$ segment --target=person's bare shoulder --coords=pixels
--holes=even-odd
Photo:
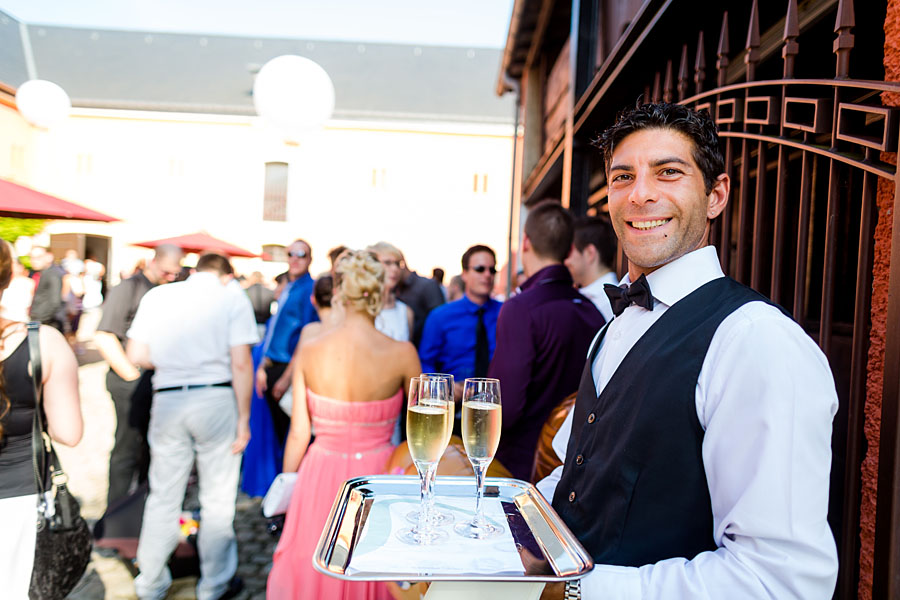
[[[390,352],[392,356],[392,360],[404,371],[413,370],[420,370],[419,363],[418,353],[415,347],[411,342],[390,340]]]

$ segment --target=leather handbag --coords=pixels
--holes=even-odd
[[[32,434],[33,462],[37,495],[37,527],[35,553],[29,593],[30,600],[62,600],[76,585],[85,571],[90,559],[92,544],[91,531],[80,513],[80,505],[67,489],[68,479],[53,448],[44,420],[42,400],[42,373],[39,340],[39,323],[28,323],[28,339],[35,403]]]

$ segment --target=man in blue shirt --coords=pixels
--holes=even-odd
[[[308,243],[301,239],[296,239],[288,249],[288,272],[289,282],[278,299],[278,310],[269,326],[264,342],[263,353],[264,358],[256,374],[257,394],[264,396],[269,407],[278,439],[283,447],[290,424],[290,418],[280,409],[279,400],[291,383],[291,372],[288,367],[299,339],[301,329],[308,323],[319,320],[317,313],[311,301],[314,282],[308,271],[311,260],[311,249]]]
[[[486,377],[496,340],[496,325],[501,303],[490,298],[496,272],[496,260],[494,251],[486,245],[476,245],[469,248],[462,257],[462,277],[465,284],[464,296],[458,300],[437,307],[427,316],[419,349],[423,372],[440,372],[452,374],[457,384],[457,401],[461,393],[461,386],[466,377]]]

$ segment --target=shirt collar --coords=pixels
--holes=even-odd
[[[466,308],[467,312],[474,314],[481,308],[487,309],[490,305],[492,299],[488,297],[488,299],[484,304],[480,305],[474,302],[470,299],[464,293],[460,300],[463,301],[462,307],[463,306]]]
[[[209,284],[209,283],[214,281],[218,284],[222,284],[219,278],[214,272],[208,271],[203,271],[201,272],[196,272],[190,275],[187,280],[193,283]]]
[[[561,264],[553,264],[539,270],[526,280],[520,287],[523,292],[536,286],[556,281],[560,281],[566,283],[571,286],[573,282],[571,275],[567,268]]]
[[[671,306],[706,283],[724,276],[715,246],[706,246],[689,253],[659,268],[646,276],[652,293],[653,297],[667,306]],[[620,283],[631,284],[630,277],[627,273]]]

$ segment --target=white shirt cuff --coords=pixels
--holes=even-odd
[[[583,600],[641,600],[641,581],[638,568],[606,565],[595,565],[594,569],[581,581],[582,595]]]

